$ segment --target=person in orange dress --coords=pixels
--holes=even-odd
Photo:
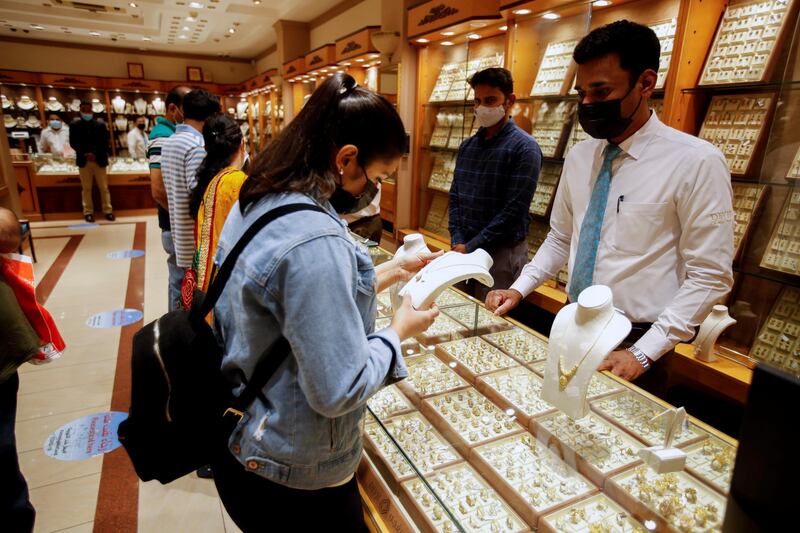
[[[190,204],[190,211],[196,218],[195,230],[196,250],[193,268],[196,275],[197,288],[206,292],[214,276],[214,261],[218,240],[230,210],[238,200],[241,187],[247,177],[245,173],[241,170],[247,161],[244,138],[237,122],[223,113],[217,113],[206,120],[203,127],[203,135],[207,154],[197,172],[197,185],[193,192]]]

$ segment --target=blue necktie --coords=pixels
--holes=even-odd
[[[604,151],[604,159],[600,171],[593,189],[589,205],[581,225],[578,247],[570,279],[569,297],[572,302],[576,302],[580,293],[586,288],[592,285],[597,254],[604,217],[607,205],[612,173],[612,162],[622,151],[618,145],[608,144]]]

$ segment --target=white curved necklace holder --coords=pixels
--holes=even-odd
[[[687,454],[682,450],[671,446],[675,437],[680,436],[686,423],[687,415],[685,408],[681,407],[677,409],[668,409],[650,420],[654,422],[662,418],[667,418],[665,436],[663,445],[640,449],[638,453],[639,457],[658,474],[668,473],[683,470],[685,466]]]
[[[403,245],[395,252],[394,259],[398,259],[405,256],[430,252],[421,234],[411,234],[405,236]],[[397,282],[390,289],[390,295],[392,306],[394,311],[398,310],[402,304],[403,297],[398,294],[406,282]]]
[[[601,285],[594,285],[583,290],[578,297],[578,302],[567,305],[557,315],[552,326],[548,348],[549,352],[542,390],[542,398],[563,412],[572,419],[582,418],[590,412],[587,398],[588,388],[594,373],[606,356],[620,344],[631,331],[631,321],[614,309],[612,292],[608,287]],[[559,359],[563,356],[563,367],[570,369],[578,365],[577,370],[562,391],[559,382],[561,375],[559,368]]]
[[[412,302],[415,309],[428,309],[435,301],[439,294],[447,288],[461,281],[468,279],[474,279],[490,287],[495,283],[489,271],[494,263],[491,257],[485,250],[479,248],[468,254],[449,252],[431,262],[410,280],[399,292],[399,296],[403,297],[407,294],[411,296]]]
[[[717,360],[714,350],[718,337],[729,327],[738,322],[729,315],[727,306],[722,305],[715,305],[711,312],[701,325],[698,335],[692,343],[694,347],[694,354],[700,361],[712,362]]]

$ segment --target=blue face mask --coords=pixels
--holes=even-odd
[[[57,130],[61,128],[62,124],[60,120],[53,120],[49,121],[49,124],[52,129]]]
[[[93,116],[93,114],[81,114],[81,118],[86,121],[88,121],[92,120]]]

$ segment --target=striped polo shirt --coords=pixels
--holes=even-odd
[[[164,141],[169,137],[175,133],[176,125],[164,117],[160,116],[156,118],[156,126],[151,130],[147,147],[147,156],[148,164],[150,169],[161,169],[161,154]],[[158,214],[159,227],[164,231],[170,231],[169,216],[168,211],[156,203]]]
[[[186,124],[180,124],[173,135],[164,140],[161,152],[161,171],[168,198],[171,232],[175,249],[177,266],[184,268],[191,268],[195,251],[194,220],[191,216],[189,208],[191,194],[196,184],[196,172],[205,157],[204,141],[201,132]]]

